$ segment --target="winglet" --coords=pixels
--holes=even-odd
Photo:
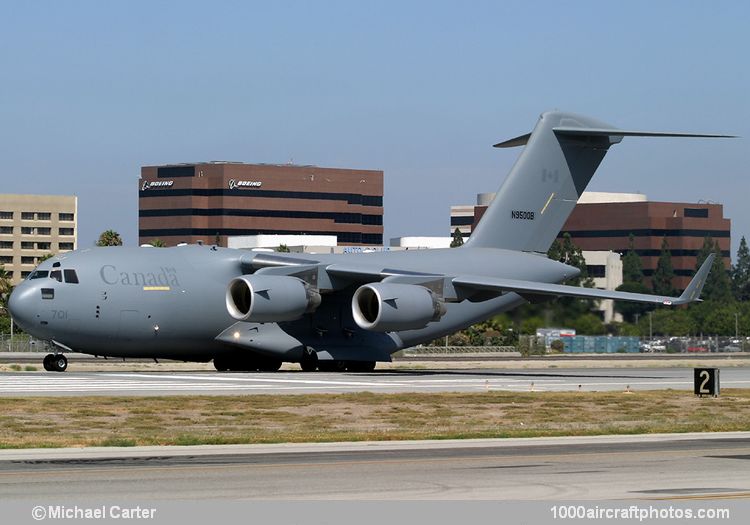
[[[698,300],[712,266],[715,255],[716,254],[710,253],[681,295],[673,304],[684,304]]]

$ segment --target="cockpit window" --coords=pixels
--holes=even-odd
[[[73,269],[65,269],[63,270],[65,282],[68,283],[78,284],[79,282],[76,271]]]
[[[45,278],[49,276],[49,271],[45,270],[35,270],[30,274],[29,279],[31,280],[36,279]]]
[[[62,282],[62,274],[61,270],[57,269],[51,271],[49,277],[56,280],[59,282]]]

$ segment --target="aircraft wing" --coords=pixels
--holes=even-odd
[[[253,262],[259,274],[291,275],[299,277],[321,289],[333,291],[347,287],[353,282],[366,283],[376,281],[421,285],[430,288],[447,301],[454,302],[486,292],[497,294],[508,292],[515,292],[521,295],[539,295],[562,296],[597,299],[607,299],[669,305],[680,305],[698,300],[704,284],[713,262],[714,254],[709,255],[684,291],[679,297],[675,297],[604,290],[536,281],[529,281],[487,276],[466,275],[452,276],[402,270],[395,268],[385,268],[375,265],[351,264],[324,264],[316,261],[264,254],[263,258]]]
[[[599,299],[608,299],[641,302],[668,305],[679,305],[698,300],[707,276],[713,262],[714,254],[710,254],[700,268],[680,297],[668,297],[656,295],[612,291],[573,286],[538,282],[488,277],[460,276],[451,279],[455,288],[468,288],[483,291],[514,292],[521,294],[564,296]]]

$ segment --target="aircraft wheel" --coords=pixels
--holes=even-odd
[[[318,359],[317,354],[314,349],[310,347],[306,347],[300,364],[301,368],[304,372],[315,372],[318,368]]]
[[[282,361],[269,358],[270,359],[265,359],[258,365],[258,370],[264,372],[275,372],[279,370],[282,364]]]
[[[229,365],[228,360],[222,357],[218,356],[216,357],[215,357],[213,361],[215,369],[220,372],[224,372],[229,370],[230,369]]]
[[[303,372],[313,372],[317,370],[318,366],[317,362],[312,360],[304,360],[299,363]]]
[[[52,364],[52,359],[54,359],[54,354],[48,354],[44,357],[43,362],[43,366],[45,371],[53,371]]]
[[[59,355],[54,355],[51,361],[51,370],[58,372],[63,372],[67,369],[68,361],[66,357],[62,354],[57,354]]]
[[[351,372],[370,372],[374,370],[376,365],[376,361],[351,361],[347,363],[347,370]]]
[[[335,360],[333,361],[320,361],[318,364],[318,370],[325,372],[342,372],[346,370],[346,362],[339,360]]]

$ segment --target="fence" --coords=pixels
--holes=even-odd
[[[0,352],[45,352],[49,351],[48,347],[46,342],[37,340],[24,334],[12,336],[3,334],[0,337]]]
[[[420,347],[413,347],[403,350],[400,355],[407,357],[416,357],[430,355],[459,355],[463,354],[480,355],[495,354],[502,353],[517,352],[516,346],[422,346]]]

